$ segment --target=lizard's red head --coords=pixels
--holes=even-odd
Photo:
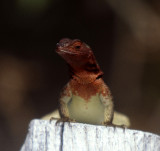
[[[92,54],[93,54],[89,46],[84,43],[81,41],[77,39],[73,40],[66,38],[65,38],[61,40],[60,41],[57,45],[57,49],[56,50],[59,55],[65,59],[67,63],[69,63],[71,66],[76,65],[74,66],[79,66],[86,63]]]
[[[61,40],[60,41],[57,45],[56,51],[60,56],[64,58],[67,63],[74,69],[78,70],[85,70],[91,72],[93,72],[92,71],[96,73],[96,72],[100,72],[100,69],[96,61],[93,53],[90,47],[86,44],[78,39],[70,40],[72,39],[65,38]]]

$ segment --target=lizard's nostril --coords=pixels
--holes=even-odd
[[[61,45],[58,43],[57,42],[56,47],[59,47]]]

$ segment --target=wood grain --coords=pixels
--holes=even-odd
[[[28,133],[25,141],[20,151],[77,151],[108,151],[106,150],[113,151],[160,151],[160,136],[151,133],[135,130],[127,129],[116,127],[109,127],[92,125],[79,123],[59,123],[56,125],[56,121],[49,122],[48,120],[33,120],[30,124]]]

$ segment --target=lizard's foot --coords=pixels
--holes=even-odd
[[[111,122],[102,122],[102,125],[105,126],[109,126],[116,127],[116,125],[115,125]]]
[[[125,125],[118,125],[112,124],[110,125],[114,127],[114,128],[118,127],[119,128],[126,129],[128,127]]]
[[[124,128],[122,129],[129,128],[125,125],[117,125],[117,127]]]
[[[111,126],[115,128],[117,127],[125,129],[126,128],[128,127],[125,125],[116,125],[111,122],[103,122],[102,125],[107,126]]]
[[[77,122],[73,119],[68,118],[70,117],[62,117],[62,118],[57,120],[56,125],[61,122],[68,122],[70,125],[70,122]]]
[[[59,118],[51,117],[49,121],[50,123],[54,120],[59,120]]]

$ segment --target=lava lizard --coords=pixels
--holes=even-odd
[[[66,38],[64,38],[57,43],[56,52],[66,61],[69,66],[71,78],[61,93],[59,101],[60,106],[59,108],[59,112],[63,121],[74,121],[82,123],[94,124],[99,125],[107,125],[112,123],[114,108],[113,102],[112,98],[111,93],[108,87],[104,82],[102,78],[103,73],[100,68],[90,47],[85,43],[78,39],[73,40]]]

